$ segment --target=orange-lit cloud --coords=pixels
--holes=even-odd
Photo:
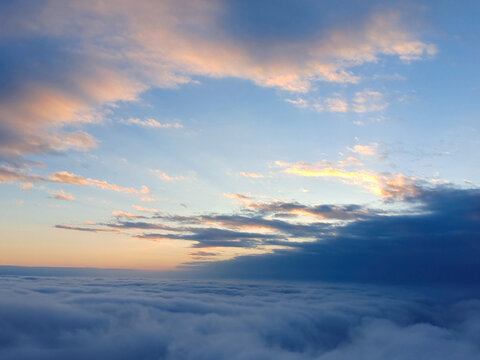
[[[179,123],[162,123],[156,120],[157,119],[150,118],[143,120],[142,120],[138,118],[131,118],[129,119],[121,122],[128,125],[137,125],[145,127],[156,128],[161,128],[165,129],[174,128],[176,129],[183,128],[183,125]]]
[[[361,155],[367,156],[371,156],[376,155],[378,144],[376,143],[374,143],[370,145],[355,145],[352,150],[352,151]]]
[[[160,179],[168,182],[183,181],[187,180],[188,181],[196,180],[196,176],[195,172],[191,171],[189,175],[170,175],[165,172],[161,170],[156,169],[151,171]]]
[[[57,192],[52,192],[51,194],[53,198],[61,200],[65,200],[70,201],[75,200],[74,196],[65,192],[63,191],[65,190],[61,190]]]
[[[22,186],[22,190],[29,190],[33,188],[34,188],[34,184],[33,184],[29,182],[25,182],[27,183],[23,183]]]
[[[246,172],[243,171],[239,173],[241,176],[249,178],[263,178],[266,176],[258,173]]]
[[[141,215],[137,215],[132,213],[126,212],[119,210],[114,210],[113,212],[112,210],[112,215],[116,216],[117,217],[134,218],[142,218],[142,216]]]
[[[115,229],[104,229],[89,227],[82,227],[67,225],[55,225],[55,228],[61,229],[72,230],[90,232],[99,233],[103,233],[107,232],[120,234],[125,232]]]
[[[310,177],[317,177],[336,178],[345,182],[361,186],[373,193],[384,198],[395,198],[402,199],[409,196],[415,196],[418,192],[418,187],[416,184],[416,179],[402,174],[384,174],[372,172],[364,170],[352,171],[347,171],[343,169],[328,167],[319,167],[315,165],[304,163],[299,163],[285,169],[285,172],[299,176]]]
[[[64,183],[98,187],[105,190],[110,190],[120,192],[131,193],[140,193],[137,189],[129,187],[123,187],[113,184],[109,183],[106,181],[82,177],[82,176],[67,172],[68,171],[60,171],[62,172],[57,172],[50,175],[49,178],[52,182]]]
[[[157,209],[153,208],[148,208],[138,205],[132,205],[135,209],[142,212],[146,212],[157,213],[158,211]]]
[[[361,15],[345,13],[334,23],[322,20],[325,12],[319,11],[316,31],[299,31],[297,37],[287,38],[280,36],[265,41],[261,32],[244,42],[224,23],[232,10],[227,2],[203,0],[193,2],[184,0],[167,0],[154,2],[145,0],[124,0],[109,2],[62,0],[46,0],[34,16],[27,12],[6,23],[2,30],[6,37],[20,34],[25,39],[50,39],[56,46],[44,48],[41,57],[34,48],[25,58],[30,61],[8,63],[7,72],[13,76],[12,87],[6,89],[7,96],[0,98],[0,132],[4,134],[0,148],[0,154],[11,163],[31,154],[46,153],[71,150],[86,151],[97,146],[97,140],[83,131],[66,131],[64,127],[102,121],[108,107],[120,101],[136,101],[142,92],[153,87],[174,87],[193,81],[196,76],[247,79],[260,86],[272,87],[291,92],[306,93],[320,82],[357,83],[363,79],[353,71],[360,65],[377,61],[382,56],[395,56],[405,62],[427,58],[435,54],[437,47],[421,40],[405,23],[401,13],[396,11],[381,11],[371,8]],[[300,98],[291,102],[300,107],[313,106],[317,111],[356,112],[380,111],[387,106],[380,92],[366,89],[349,101],[337,96],[315,103]],[[127,123],[156,128],[178,128],[183,125],[176,123],[162,123],[155,119],[130,118]],[[64,46],[65,41],[71,41],[75,46]],[[33,63],[36,71],[30,71]]]
[[[50,182],[68,184],[74,184],[84,186],[88,186],[97,187],[104,190],[109,190],[131,194],[137,194],[149,188],[143,187],[140,191],[131,187],[122,187],[103,180],[88,178],[72,173],[66,171],[62,171],[50,174],[47,178],[39,175],[25,173],[20,171],[17,169],[6,166],[0,166],[0,183],[12,182],[17,181],[27,183],[26,189],[33,187],[29,183],[44,182]]]
[[[245,206],[247,206],[253,203],[254,202],[251,197],[243,194],[236,194],[228,193],[224,193],[223,196],[234,200],[239,202]]]
[[[340,113],[353,112],[358,113],[377,112],[386,109],[389,105],[385,100],[385,98],[383,94],[377,91],[373,91],[365,88],[363,91],[356,92],[354,98],[350,99],[336,95],[338,96],[322,99],[315,98],[310,99],[299,97],[295,99],[286,99],[287,102],[290,103],[299,108],[306,108],[318,112],[324,112],[324,111]]]

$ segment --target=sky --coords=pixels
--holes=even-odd
[[[479,283],[480,183],[479,151],[480,139],[479,3],[475,1],[263,1],[128,1],[0,1],[0,265],[110,268],[189,271],[210,276],[264,277],[405,283]]]

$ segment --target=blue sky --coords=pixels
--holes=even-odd
[[[46,0],[2,2],[0,40],[0,199],[0,265],[108,267],[171,270],[220,260],[242,265],[242,255],[253,254],[273,259],[297,252],[317,254],[324,241],[345,246],[350,230],[392,219],[401,223],[413,216],[421,224],[403,234],[407,239],[420,232],[426,239],[441,234],[423,226],[426,212],[435,215],[428,220],[441,222],[452,216],[441,201],[478,203],[480,176],[478,150],[480,144],[479,107],[479,5],[474,1],[396,2],[235,1],[87,2]],[[452,243],[458,232],[478,239],[478,224],[466,220],[448,228]],[[464,242],[458,254],[479,252],[476,243]],[[461,208],[467,219],[478,219],[478,208]],[[430,243],[432,252],[445,251],[451,242]],[[443,265],[457,269],[459,259],[442,259]],[[304,226],[304,233],[284,231],[285,226]],[[376,236],[372,226],[362,237]],[[399,256],[399,266],[412,260]],[[382,245],[372,241],[371,246],[379,250]],[[396,241],[390,233],[385,241]]]

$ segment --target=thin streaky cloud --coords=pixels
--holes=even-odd
[[[372,156],[377,155],[377,153],[378,143],[373,143],[369,145],[356,145],[351,149],[350,150],[355,153],[366,156]]]
[[[247,172],[243,171],[239,173],[242,176],[248,178],[255,178],[253,179],[260,178],[265,178],[265,175],[251,172]]]
[[[170,128],[174,129],[178,129],[183,128],[183,125],[179,123],[162,123],[155,119],[151,118],[146,119],[142,120],[138,118],[131,118],[126,120],[120,121],[124,124],[129,125],[136,125],[144,127],[155,128],[170,129]]]
[[[386,199],[391,198],[396,198],[401,199],[416,195],[418,192],[417,180],[412,177],[408,177],[402,174],[383,174],[365,170],[349,171],[339,168],[318,166],[314,164],[302,163],[297,163],[283,170],[287,173],[303,177],[336,178],[345,182],[361,186],[371,192]]]
[[[157,213],[158,211],[158,210],[154,208],[147,208],[140,205],[131,205],[138,211],[144,212]]]

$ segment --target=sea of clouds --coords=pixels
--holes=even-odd
[[[370,359],[480,359],[480,296],[453,288],[422,289],[317,283],[256,282],[169,280],[135,277],[93,276],[34,276],[0,275],[0,360],[43,359],[176,359]]]

